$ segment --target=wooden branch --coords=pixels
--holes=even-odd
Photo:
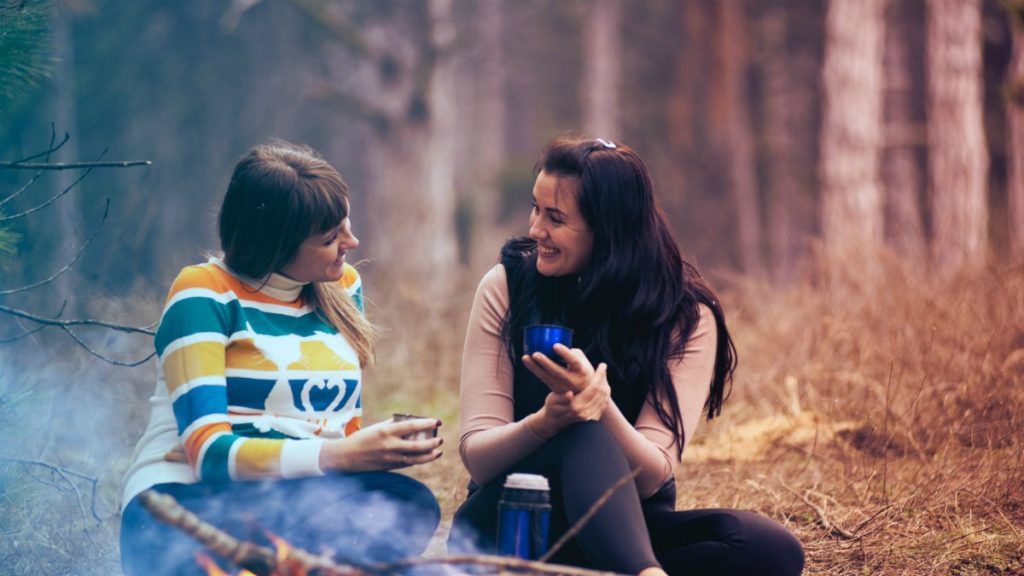
[[[91,476],[60,466],[55,465],[41,460],[16,458],[0,457],[0,461],[16,463],[26,467],[30,465],[41,467],[46,469],[56,475],[68,485],[76,494],[83,521],[87,521],[86,513],[82,502],[82,493],[69,477],[72,476],[88,481],[91,485],[91,512],[93,519],[101,523],[103,520],[99,515],[96,508],[98,481],[96,477]]]
[[[69,133],[65,132],[63,139],[59,143],[55,143],[56,139],[55,125],[51,122],[51,137],[49,147],[45,150],[36,154],[15,161],[15,163],[24,163],[44,156],[48,160],[49,156],[64,146],[68,141],[70,137]]]
[[[60,163],[31,163],[9,162],[0,162],[0,169],[12,170],[27,169],[32,169],[48,171],[59,171],[72,169],[95,168],[121,168],[137,166],[147,166],[152,165],[152,161],[148,160],[141,160],[137,161],[84,162]]]
[[[307,573],[328,576],[366,576],[390,574],[411,566],[432,565],[464,565],[483,566],[506,570],[516,570],[528,573],[558,576],[619,576],[614,573],[597,571],[515,558],[483,555],[463,555],[444,558],[413,558],[361,567],[339,564],[324,556],[315,555],[292,545],[284,559],[278,559],[275,552],[248,542],[243,542],[205,522],[183,507],[171,496],[148,490],[140,494],[140,502],[155,518],[176,528],[192,537],[236,566],[249,570],[258,575],[271,574],[282,576]]]
[[[12,343],[30,336],[46,328],[46,326],[38,326],[31,330],[26,331],[16,336],[0,339],[0,345]]]
[[[116,366],[127,367],[135,367],[147,362],[157,354],[154,350],[142,359],[134,361],[122,361],[114,359],[103,354],[94,349],[85,342],[74,332],[64,325],[60,328],[66,333],[79,345],[92,355],[103,361]]]
[[[108,196],[105,206],[104,211],[99,224],[90,236],[83,244],[69,262],[65,266],[49,277],[36,283],[16,288],[4,290],[0,290],[0,296],[31,290],[49,283],[68,271],[72,267],[89,245],[93,241],[100,231],[108,216],[110,204],[110,199]]]
[[[56,135],[53,125],[51,125],[51,136],[49,148],[45,151],[22,159],[15,162],[18,163],[26,162],[40,157],[44,157],[47,163],[49,160],[50,154],[60,149],[69,139],[69,134],[65,133],[63,140],[59,143],[55,144]],[[34,176],[20,188],[9,196],[0,201],[0,207],[17,197],[35,183],[44,172],[43,170],[39,170]]]
[[[833,534],[847,540],[852,540],[856,538],[856,535],[844,529],[829,518],[822,508],[810,501],[806,496],[799,493],[785,484],[781,484],[785,489],[799,498],[817,514],[819,523],[827,530],[829,534]]]
[[[422,565],[475,566],[481,566],[522,572],[528,574],[539,574],[557,576],[622,576],[617,573],[600,571],[563,565],[547,563],[510,557],[486,555],[457,555],[444,558],[412,558],[385,564],[379,564],[372,567],[375,574],[386,574],[404,567]]]
[[[0,222],[8,221],[25,217],[51,204],[69,192],[91,173],[92,168],[88,168],[85,172],[81,174],[78,178],[60,192],[41,204],[17,214],[10,216],[0,216]],[[106,148],[100,155],[101,159],[107,152]]]
[[[136,333],[145,334],[151,336],[155,335],[154,324],[146,327],[137,327],[89,319],[60,320],[56,318],[45,318],[20,309],[9,307],[4,305],[0,305],[0,313],[5,313],[9,315],[21,318],[38,324],[65,328],[79,326],[95,326],[107,328],[128,333]]]
[[[604,505],[613,494],[620,488],[637,477],[642,470],[638,467],[618,480],[603,493],[573,525],[539,560],[541,562],[546,562],[585,526],[590,520]]]
[[[365,573],[354,567],[334,564],[330,559],[312,554],[293,546],[283,559],[278,559],[276,552],[249,542],[241,541],[206,522],[179,504],[173,497],[148,489],[140,495],[140,504],[157,519],[178,529],[192,537],[236,566],[260,575],[289,576],[313,572],[326,576],[361,576]]]

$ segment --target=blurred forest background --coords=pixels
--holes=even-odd
[[[367,390],[370,415],[425,410],[444,418],[450,454],[421,476],[437,491],[448,514],[462,497],[465,479],[456,454],[458,369],[465,319],[477,279],[494,262],[503,239],[525,232],[535,160],[546,141],[563,134],[600,137],[631,145],[650,164],[656,191],[684,252],[723,292],[741,362],[733,400],[687,453],[679,480],[681,506],[741,506],[761,510],[793,527],[808,548],[809,574],[1024,574],[1024,477],[1021,434],[1024,412],[1024,0],[178,0],[0,0],[0,511],[0,565],[5,573],[117,573],[118,484],[146,420],[154,366],[115,367],[98,358],[135,364],[152,350],[146,334],[59,324],[84,317],[144,328],[158,318],[164,293],[178,270],[217,248],[214,217],[234,162],[251,146],[275,137],[311,144],[342,172],[352,189],[353,219],[373,319],[385,327],[384,342]],[[58,164],[142,160],[152,165],[66,169]]]

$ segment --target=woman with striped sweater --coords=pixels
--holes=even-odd
[[[432,492],[418,481],[387,471],[431,462],[440,457],[440,438],[406,439],[437,430],[440,420],[418,419],[362,427],[362,368],[372,361],[375,331],[363,314],[361,277],[345,260],[347,252],[360,245],[350,226],[348,188],[338,172],[310,148],[279,141],[255,147],[236,166],[219,212],[219,233],[223,257],[183,269],[172,284],[154,341],[160,365],[149,425],[138,445],[124,484],[121,544],[125,574],[185,574],[199,572],[194,556],[201,546],[187,536],[154,520],[140,505],[138,495],[147,488],[169,494],[200,517],[241,539],[266,543],[268,531],[312,552],[327,552],[351,562],[385,561],[421,553],[439,522],[439,508]]]

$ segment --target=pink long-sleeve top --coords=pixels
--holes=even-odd
[[[513,422],[513,367],[501,341],[501,323],[510,302],[505,269],[499,263],[485,275],[478,286],[469,320],[462,363],[460,392],[461,410],[460,455],[473,480],[480,484],[487,482],[540,447],[545,440],[530,426],[529,417]],[[678,446],[671,429],[662,422],[650,401],[643,405],[634,427],[613,402],[600,420],[618,441],[632,468],[641,468],[636,484],[641,497],[651,496],[672,475],[685,447]],[[699,323],[687,343],[682,357],[670,361],[669,369],[680,406],[686,443],[694,436],[713,374],[717,335],[711,310],[701,304]],[[663,405],[668,411],[667,401],[662,399]]]

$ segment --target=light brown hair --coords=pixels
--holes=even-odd
[[[280,270],[294,258],[303,242],[312,235],[324,233],[340,225],[347,216],[349,205],[348,188],[339,172],[310,147],[275,140],[255,147],[236,164],[219,212],[218,229],[225,264],[231,269],[252,278],[263,279]],[[341,285],[335,282],[312,282],[303,287],[302,298],[325,321],[344,335],[365,367],[373,361],[376,331]]]

